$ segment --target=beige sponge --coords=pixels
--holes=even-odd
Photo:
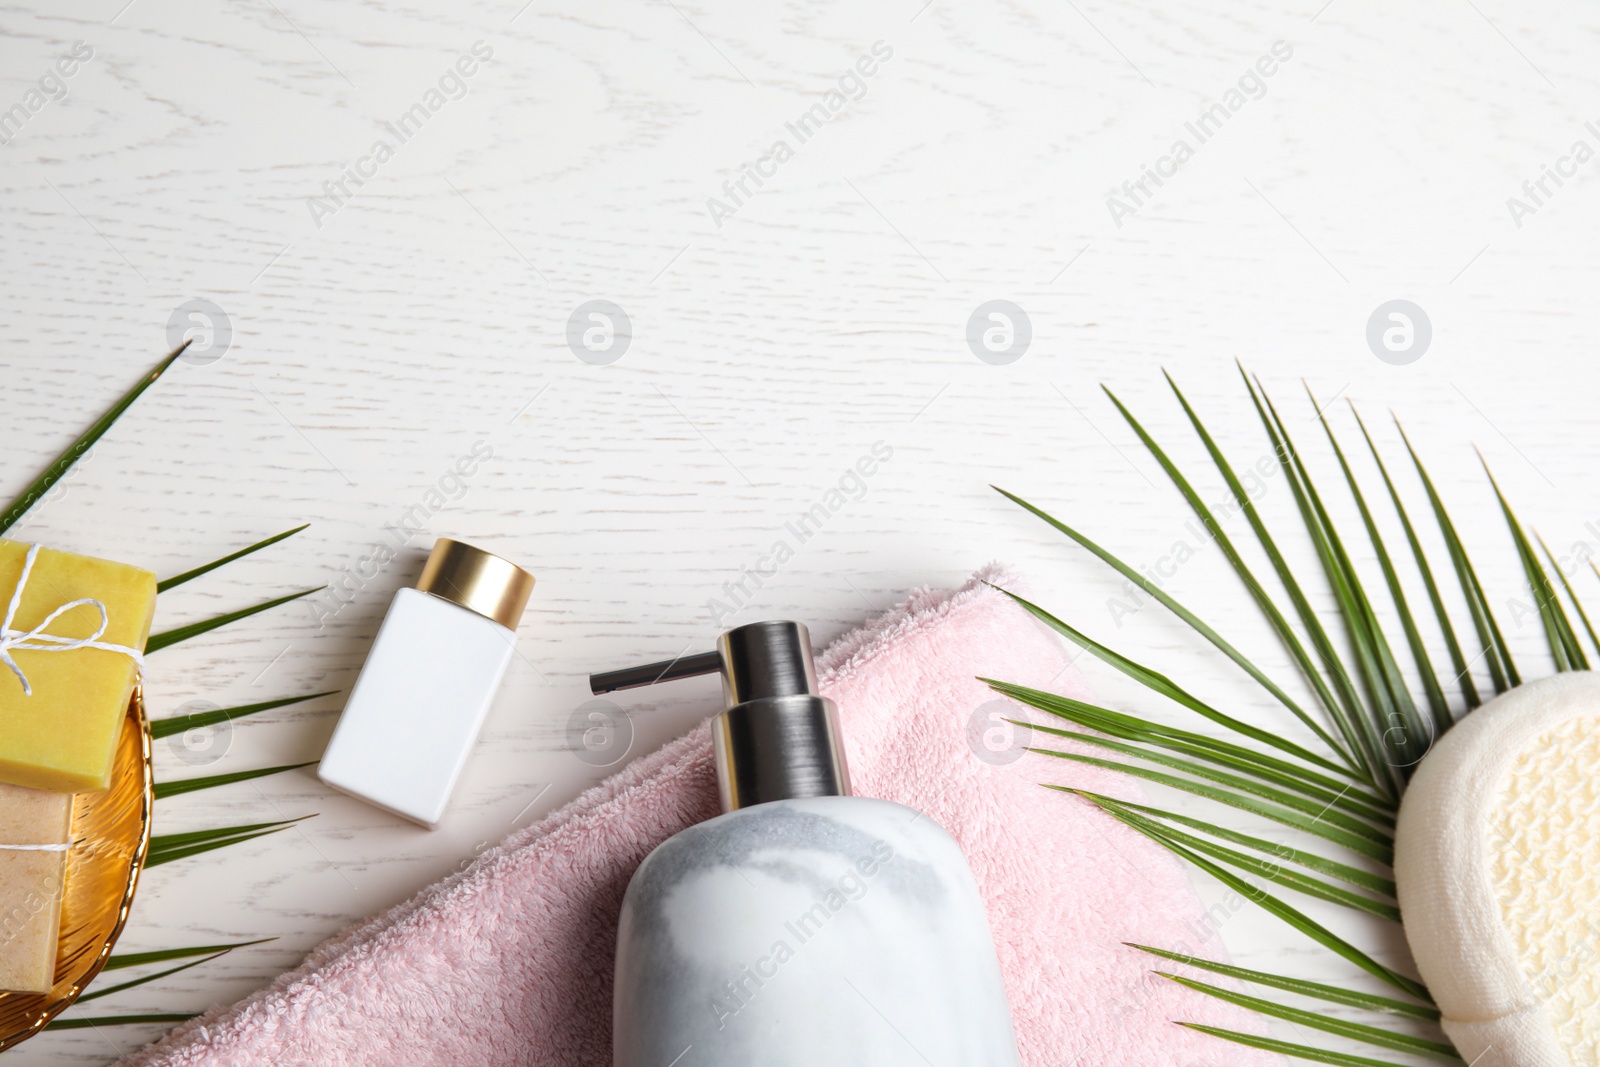
[[[1395,870],[1404,928],[1419,970],[1443,1014],[1444,1028],[1464,1058],[1475,1067],[1572,1067],[1600,1064],[1600,674],[1578,671],[1523,685],[1485,704],[1446,734],[1424,758],[1404,797],[1397,826]]]

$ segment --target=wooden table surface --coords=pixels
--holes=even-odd
[[[1593,489],[1595,274],[1600,20],[1579,3],[1425,2],[979,4],[952,0],[752,5],[719,0],[360,3],[68,0],[0,8],[0,241],[1,495],[8,497],[189,329],[198,343],[11,535],[175,572],[304,521],[306,533],[162,598],[159,628],[329,582],[346,591],[282,608],[151,658],[153,714],[349,688],[393,591],[413,581],[434,536],[457,535],[526,563],[540,578],[514,664],[444,826],[430,834],[325,789],[308,769],[161,802],[158,833],[313,814],[294,830],[149,872],[122,949],[275,939],[74,1013],[193,1012],[246,995],[346,924],[395,904],[610,773],[602,764],[652,749],[716,708],[711,681],[619,697],[626,743],[600,757],[573,750],[587,672],[707,646],[723,626],[770,617],[806,619],[825,643],[922,584],[949,587],[992,558],[1020,567],[1047,605],[1243,716],[1278,722],[1261,696],[1161,611],[1116,612],[1117,577],[991,491],[992,482],[1029,496],[1141,565],[1157,566],[1187,539],[1197,554],[1164,581],[1286,678],[1285,664],[1214,545],[1192,536],[1183,504],[1098,387],[1106,382],[1187,460],[1208,500],[1224,497],[1160,375],[1167,367],[1242,463],[1269,455],[1233,363],[1259,373],[1308,443],[1317,430],[1299,385],[1364,406],[1384,447],[1398,446],[1387,408],[1407,420],[1506,613],[1519,590],[1514,558],[1472,445],[1554,546],[1600,542],[1600,494]],[[164,779],[317,759],[341,707],[333,696],[243,720],[228,735],[157,743]],[[893,454],[741,605],[723,590],[763,565],[776,539],[875,447]],[[1223,931],[1238,960],[1353,982],[1295,935],[1243,911]],[[102,1064],[160,1034],[148,1025],[48,1033],[14,1052],[15,1064]],[[1368,345],[1368,319],[1394,299],[1422,309],[1432,341],[1399,353]],[[1098,664],[1087,672],[1114,705],[1156,711],[1157,704]],[[1297,520],[1280,475],[1264,478],[1260,508],[1286,532]],[[1539,624],[1523,613],[1510,639],[1539,664]],[[386,567],[363,564],[390,537],[406,546]],[[450,473],[475,448],[491,454],[469,478]],[[622,309],[609,339],[592,300]]]

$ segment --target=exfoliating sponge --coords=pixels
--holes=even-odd
[[[1600,1063],[1600,751],[1600,674],[1575,671],[1523,685],[1483,705],[1446,734],[1422,761],[1404,797],[1397,824],[1395,871],[1404,928],[1419,970],[1443,1015],[1442,1025],[1462,1056],[1476,1067],[1578,1067]]]

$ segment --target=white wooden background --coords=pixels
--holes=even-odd
[[[522,0],[387,5],[319,0],[73,0],[0,6],[0,107],[28,111],[0,151],[1,496],[10,496],[164,351],[174,309],[202,298],[224,310],[232,341],[214,362],[179,363],[14,536],[176,571],[304,521],[301,537],[162,598],[161,628],[337,578],[479,440],[495,454],[403,554],[329,618],[291,606],[151,659],[153,713],[349,687],[393,590],[413,579],[433,535],[460,535],[524,562],[540,576],[516,662],[445,826],[429,834],[325,790],[307,770],[160,804],[160,832],[318,813],[298,829],[150,873],[121,947],[277,939],[82,1011],[194,1011],[247,994],[347,923],[395,904],[605,774],[570,751],[565,730],[591,671],[707,645],[718,628],[706,606],[879,440],[894,457],[730,622],[802,617],[825,642],[920,584],[951,585],[993,557],[1023,568],[1047,603],[1244,716],[1272,714],[1253,691],[1156,609],[1114,623],[1105,606],[1119,582],[987,488],[992,481],[1037,499],[1139,562],[1153,564],[1186,535],[1181,503],[1098,389],[1105,381],[1192,460],[1196,449],[1158,372],[1166,366],[1245,462],[1266,453],[1232,365],[1237,356],[1262,375],[1311,443],[1315,428],[1297,382],[1361,403],[1392,446],[1391,405],[1422,444],[1503,609],[1517,585],[1508,543],[1470,447],[1479,445],[1517,503],[1558,546],[1600,541],[1595,467],[1594,260],[1600,229],[1591,161],[1517,226],[1506,201],[1595,132],[1600,19],[1578,2],[1520,6],[1502,0],[1112,3]],[[316,759],[335,723],[337,697],[250,719],[204,754],[160,743],[164,778]],[[1116,223],[1106,203],[1281,40],[1293,54],[1139,212]],[[719,227],[706,205],[881,40],[893,52],[849,103]],[[493,56],[339,211],[316,222],[308,205],[480,40]],[[1235,627],[1249,651],[1283,665],[1213,546],[1170,579],[1176,595]],[[711,682],[619,698],[644,752],[715,708]],[[1364,339],[1369,314],[1396,297],[1416,301],[1432,320],[1433,345],[1410,366],[1380,362]],[[564,340],[569,313],[591,298],[615,301],[633,322],[631,347],[608,367],[580,361]],[[160,1032],[147,1026],[44,1035],[15,1052],[15,1063],[104,1063]],[[968,350],[967,317],[991,298],[1024,308],[1034,340],[1016,363],[991,366]],[[1224,932],[1242,962],[1315,969],[1305,943],[1243,913]],[[80,39],[94,53],[35,114],[27,94]],[[1135,690],[1096,666],[1089,671],[1109,701],[1149,708]],[[1261,507],[1287,525],[1293,501],[1274,476]],[[1536,665],[1537,624],[1512,634]]]

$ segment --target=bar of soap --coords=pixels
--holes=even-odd
[[[54,984],[66,856],[65,849],[18,848],[14,846],[53,846],[68,843],[73,796],[0,784],[0,991],[48,993]]]
[[[108,786],[115,749],[138,672],[136,660],[126,654],[98,648],[51,651],[12,648],[10,654],[32,686],[28,696],[16,675],[0,663],[0,782],[66,793],[101,791]],[[86,597],[104,603],[109,624],[99,641],[142,651],[148,638],[157,590],[153,573],[127,565],[41,547],[9,629],[14,632],[29,632],[59,606]],[[23,569],[29,545],[0,538],[0,614],[8,606]],[[100,623],[100,613],[91,605],[81,605],[56,618],[46,633],[63,638],[89,638]]]

